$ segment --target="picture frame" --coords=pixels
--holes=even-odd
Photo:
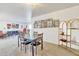
[[[41,21],[38,21],[38,28],[41,28]]]
[[[55,27],[59,27],[59,20],[50,18],[51,19],[37,21],[34,22],[34,28],[50,28]]]
[[[16,24],[16,28],[18,29],[19,28],[19,24]]]
[[[14,24],[12,24],[12,28],[16,28],[16,25]]]
[[[47,27],[50,27],[48,28],[53,27],[53,19],[48,19],[47,22]]]
[[[7,24],[7,29],[11,29],[11,24]]]
[[[59,27],[59,20],[54,20],[54,27]]]
[[[44,28],[44,20],[41,20],[41,28]]]
[[[34,23],[34,28],[38,28],[38,22],[36,20]]]

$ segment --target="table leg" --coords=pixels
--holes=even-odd
[[[34,48],[32,44],[32,56],[34,56]]]
[[[25,54],[26,52],[26,44],[25,46]]]
[[[41,50],[43,50],[43,40],[41,40]]]
[[[18,48],[19,46],[19,37],[18,39]]]

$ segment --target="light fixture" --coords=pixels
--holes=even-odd
[[[32,7],[35,8],[37,8],[41,6],[41,4],[39,3],[32,3]]]
[[[40,5],[40,3],[32,3],[33,7],[34,6]]]

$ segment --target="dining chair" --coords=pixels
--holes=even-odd
[[[36,52],[36,56],[37,55],[37,46],[41,45],[41,50],[43,50],[43,33],[39,34],[37,34],[38,37],[31,43],[32,47],[32,53],[33,57],[35,52]],[[35,46],[36,49],[34,49]],[[35,50],[36,50],[36,51],[35,51]]]
[[[28,39],[24,37],[24,33],[21,32],[18,37],[18,48],[20,44],[21,50],[22,50],[23,45],[25,49],[24,48],[26,54],[27,47],[30,42],[29,40],[28,42]]]

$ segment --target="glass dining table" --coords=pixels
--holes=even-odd
[[[32,52],[32,56],[34,56],[34,52],[35,52],[33,44],[35,42],[39,39],[37,38],[39,38],[41,37],[36,37],[32,36],[34,37],[27,36],[29,37],[25,37],[24,40],[25,40],[27,44],[31,44],[32,49],[31,47]],[[43,42],[42,40],[40,44],[41,46],[41,51],[43,48]],[[19,46],[20,40],[18,38],[18,48]],[[42,39],[43,38],[41,38],[41,39]]]

